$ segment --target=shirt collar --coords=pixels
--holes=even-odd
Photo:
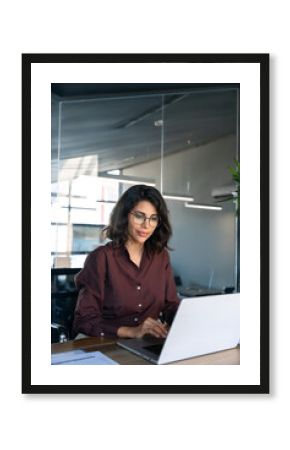
[[[130,259],[128,251],[125,246],[126,245],[121,245],[119,246],[114,248],[115,254],[117,255],[124,256]],[[145,245],[144,247],[144,252],[142,257],[143,259],[143,255],[147,260],[150,259],[150,253],[146,247]]]

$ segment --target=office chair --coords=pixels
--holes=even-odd
[[[51,343],[56,343],[60,342],[61,343],[66,342],[69,340],[68,333],[69,335],[67,327],[60,324],[51,322]]]
[[[78,292],[74,283],[74,276],[82,269],[74,268],[55,268],[51,270],[51,343],[60,342],[64,342],[71,339],[74,337],[72,329],[75,307],[78,295]]]

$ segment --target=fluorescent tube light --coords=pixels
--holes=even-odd
[[[199,204],[185,202],[185,207],[190,208],[203,209],[208,210],[212,210],[221,211],[223,207],[211,205]]]
[[[164,199],[174,200],[181,201],[186,201],[184,202],[190,201],[188,202],[192,201],[193,203],[194,199],[193,197],[185,196],[180,196],[172,194],[164,194],[162,195]]]

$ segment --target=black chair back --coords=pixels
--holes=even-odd
[[[76,268],[53,268],[51,271],[51,343],[58,342],[64,339],[73,339],[72,324],[73,324],[74,312],[78,295],[74,280],[75,275],[82,269]]]

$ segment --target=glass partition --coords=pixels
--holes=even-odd
[[[239,118],[238,103],[239,87],[231,85],[216,86],[200,85],[191,89],[182,90],[182,86],[174,92],[166,92],[167,84],[161,93],[152,93],[148,84],[148,93],[139,95],[127,95],[70,99],[52,97],[52,173],[51,196],[52,225],[51,229],[52,267],[82,267],[86,255],[104,241],[101,231],[108,223],[111,211],[121,194],[133,184],[148,184],[158,187],[166,200],[173,229],[171,260],[176,278],[184,295],[192,289],[197,289],[221,292],[232,287],[237,290],[238,245],[237,217],[230,190],[234,188],[229,168],[239,156]],[[230,201],[219,203],[228,197]]]
[[[163,161],[163,191],[193,198],[188,201],[167,200],[174,232],[171,243],[173,248],[172,257],[173,267],[183,286],[182,290],[183,294],[219,293],[237,287],[236,271],[237,239],[237,227],[234,201],[218,203],[215,194],[220,188],[231,192],[234,188],[230,168],[238,157],[237,124],[237,110],[238,90],[232,86],[218,89],[199,89],[182,97],[179,102],[168,106],[164,112],[164,145],[165,149]]]
[[[157,124],[162,106],[161,96],[146,96],[97,99],[69,100],[59,101],[57,109],[54,98],[52,110],[54,117],[52,121],[52,178],[51,193],[52,253],[52,267],[81,267],[87,254],[99,245],[104,242],[101,231],[108,224],[111,212],[120,195],[133,184],[148,183],[159,188],[160,172],[160,150],[161,130]],[[146,169],[146,162],[155,160],[154,171]],[[136,168],[142,166],[141,174]]]

